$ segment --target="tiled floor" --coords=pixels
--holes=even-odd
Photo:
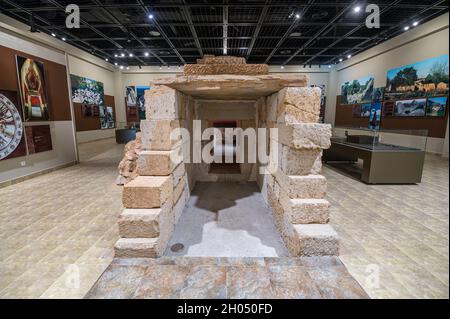
[[[63,169],[0,189],[0,201],[2,205],[0,213],[0,298],[50,298],[54,297],[79,298],[83,297],[111,261],[113,256],[112,248],[118,236],[117,217],[121,210],[121,188],[113,184],[117,174],[117,164],[121,156],[123,146],[117,146],[112,139],[98,142],[82,144],[80,148],[82,164]]]
[[[372,298],[449,298],[449,162],[435,155],[427,155],[421,184],[415,185],[367,185],[347,177],[327,166],[324,167],[324,174],[328,180],[328,197],[332,205],[331,222],[341,238],[341,253],[340,257],[351,273],[360,283]]]
[[[61,297],[81,298],[85,294],[112,260],[112,248],[118,236],[117,218],[121,210],[121,188],[115,185],[116,170],[122,149],[111,140],[82,144],[82,164],[60,170],[0,189],[0,201],[2,205],[0,212],[0,298]],[[449,262],[449,196],[448,161],[430,154],[426,160],[423,181],[420,185],[386,185],[368,186],[345,176],[328,167],[324,167],[324,175],[329,179],[329,199],[332,203],[331,223],[340,235],[342,244],[341,259],[350,272],[373,298],[411,298],[448,298]]]

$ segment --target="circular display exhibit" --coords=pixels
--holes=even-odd
[[[19,145],[21,141],[23,133],[23,126],[21,116],[17,108],[12,101],[4,95],[0,93],[0,160],[5,158],[14,152]]]

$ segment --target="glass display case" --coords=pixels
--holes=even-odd
[[[116,143],[121,144],[125,144],[135,139],[136,138],[136,134],[139,130],[139,123],[115,122],[115,131]]]
[[[428,130],[401,130],[379,129],[360,128],[350,127],[334,127],[332,134],[332,141],[338,143],[350,144],[356,147],[364,148],[375,151],[426,151]]]
[[[352,165],[351,170],[354,172],[359,171],[359,178],[363,181],[370,184],[409,184],[421,182],[424,161],[427,142],[428,130],[397,130],[375,129],[348,127],[335,127],[333,130],[330,149],[324,151],[323,160],[327,163],[336,162],[345,163]],[[338,167],[345,167],[341,165]]]

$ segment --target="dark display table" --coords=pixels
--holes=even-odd
[[[115,134],[116,139],[116,143],[121,144],[125,144],[131,141],[136,139],[136,129],[116,129]]]
[[[366,183],[371,184],[407,184],[420,183],[421,181],[425,156],[425,152],[419,149],[405,147],[379,143],[365,144],[350,143],[343,139],[332,139],[331,145],[330,149],[324,151],[323,158],[324,162],[355,162],[359,159],[363,159],[363,168],[361,174],[361,180]]]

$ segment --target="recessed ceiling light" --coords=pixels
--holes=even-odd
[[[346,56],[348,57],[347,58],[349,59],[353,56],[350,54]]]
[[[357,6],[353,9],[355,13],[357,13],[361,11],[361,7],[359,6]]]
[[[146,52],[143,54],[147,57],[150,55],[148,54],[150,53]]]
[[[110,60],[107,58],[105,58],[105,61],[108,62]]]
[[[119,54],[114,54],[114,58],[115,56],[117,59],[118,55]]]
[[[343,59],[341,58],[340,57],[339,62],[343,62]]]
[[[300,19],[300,14],[296,14],[295,17],[296,19]]]
[[[413,24],[413,26],[418,26],[419,24],[418,20],[417,22],[416,20]]]
[[[55,33],[51,33],[52,36],[55,37],[56,37],[56,34]]]
[[[125,54],[123,53],[121,53],[121,57],[125,57]]]
[[[333,67],[330,65],[327,67],[331,69]]]
[[[129,57],[133,57],[133,53],[129,53]]]
[[[124,66],[121,65],[120,68],[122,71],[124,68]]]
[[[116,62],[113,64],[116,66],[118,66],[118,63]]]
[[[63,36],[62,41],[66,41],[66,38],[64,37]]]
[[[404,29],[406,31],[407,31],[411,28],[409,26],[405,26]]]
[[[148,18],[149,16],[149,19],[153,19],[154,18],[153,14],[149,14]]]

